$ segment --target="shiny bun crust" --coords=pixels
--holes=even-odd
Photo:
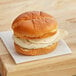
[[[44,35],[45,34],[50,32],[51,34],[52,31],[57,29],[57,22],[56,21],[52,16],[40,11],[31,11],[24,13],[17,17],[14,21],[12,25],[12,28],[14,32],[14,34],[20,37],[39,37]]]
[[[17,52],[20,54],[31,56],[39,55],[46,54],[55,50],[57,46],[58,42],[57,42],[52,45],[44,48],[34,49],[25,49],[21,47],[15,43],[14,44]],[[28,50],[29,50],[29,51],[28,52]]]

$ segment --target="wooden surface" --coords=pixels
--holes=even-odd
[[[71,48],[72,52],[72,54],[68,55],[60,56],[52,58],[45,59],[37,61],[34,61],[25,63],[16,65],[8,52],[4,45],[2,41],[0,39],[0,71],[3,75],[4,76],[33,76],[51,76],[49,75],[56,76],[71,76],[75,74],[76,74],[76,0],[2,0],[2,1],[0,0],[0,31],[11,30],[11,24],[14,19],[15,18],[20,14],[25,11],[35,10],[39,10],[44,11],[48,13],[53,15],[57,20],[59,24],[59,28],[61,28],[67,30],[69,33],[68,37],[65,40],[70,48]]]

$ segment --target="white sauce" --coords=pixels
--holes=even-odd
[[[13,38],[14,38],[14,42],[20,46],[20,47],[30,49],[34,49],[43,48],[53,44],[54,43],[58,41],[66,35],[68,33],[66,31],[62,31],[58,30],[58,31],[54,36],[42,39],[35,39],[31,40],[33,39],[27,40],[23,40],[19,38],[18,39],[15,35]]]

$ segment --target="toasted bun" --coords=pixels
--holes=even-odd
[[[22,14],[15,19],[12,25],[12,28],[14,32],[14,34],[18,36],[18,37],[22,37],[23,39],[23,37],[28,38],[34,38],[37,37],[35,38],[39,37],[43,37],[43,35],[49,33],[50,31],[50,35],[54,30],[57,30],[57,22],[56,21],[52,16],[40,11],[33,11],[31,12],[27,12]],[[44,37],[46,37],[45,35]]]
[[[24,36],[17,34],[14,35],[22,39],[40,39],[49,37],[54,35],[58,32],[57,31],[55,32],[51,32],[50,34],[50,32],[38,37],[32,37]]]
[[[52,45],[44,48],[34,49],[25,49],[21,47],[15,43],[14,44],[17,52],[20,54],[31,56],[39,55],[46,54],[50,52],[54,51],[54,50],[57,46],[58,42],[57,42]]]

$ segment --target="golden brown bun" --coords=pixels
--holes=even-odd
[[[15,36],[19,37],[21,39],[40,39],[49,37],[55,35],[57,32],[58,31],[54,32],[50,33],[50,32],[38,37],[32,37],[22,36],[18,34],[15,34]]]
[[[31,12],[27,12],[22,14],[15,19],[12,25],[12,28],[14,32],[14,34],[18,36],[19,37],[30,37],[28,38],[36,37],[40,37],[44,35],[45,34],[49,33],[50,31],[50,34],[53,30],[57,29],[57,22],[56,21],[52,16],[40,11],[33,11]]]
[[[44,48],[34,49],[25,49],[21,47],[15,43],[14,44],[17,52],[20,54],[31,56],[39,55],[46,54],[50,52],[54,51],[54,50],[57,46],[58,42],[57,42],[52,45]],[[28,52],[28,50],[29,50],[29,51]]]

